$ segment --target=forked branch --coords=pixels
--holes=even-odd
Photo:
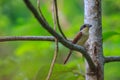
[[[58,55],[59,48],[58,44],[58,40],[59,39],[55,38],[55,50],[54,54],[50,67],[48,74],[46,78],[46,80],[50,80],[50,78],[52,74],[55,63]],[[54,4],[54,0],[53,1],[53,6],[52,4],[53,10],[52,8],[53,12],[52,10],[53,17],[54,29],[56,32],[57,28],[56,23],[57,21],[56,20],[55,9]]]
[[[96,69],[96,67],[91,58],[84,48],[80,46],[74,44],[65,39],[60,35],[52,29],[50,25],[46,23],[47,22],[43,20],[39,15],[37,11],[33,6],[29,0],[24,0],[24,1],[26,5],[33,14],[38,21],[42,26],[44,29],[45,29],[52,35],[59,40],[59,42],[68,48],[74,50],[81,52],[83,56],[84,56],[88,63],[91,69],[94,70]]]
[[[58,14],[58,9],[57,4],[57,0],[53,0],[53,2],[55,10],[56,21],[58,26],[58,28],[60,32],[65,39],[67,39],[62,30],[60,24]]]

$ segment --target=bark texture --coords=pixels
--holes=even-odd
[[[103,67],[104,61],[103,55],[102,42],[102,31],[101,16],[101,0],[84,0],[84,6],[85,4],[84,9],[84,13],[85,17],[84,22],[88,24],[91,24],[92,26],[90,30],[90,34],[88,42],[86,46],[86,47],[88,50],[88,52],[92,58],[94,63],[95,63],[95,64],[97,68],[95,71],[92,71],[86,62],[86,80],[103,80],[104,78],[104,65]]]

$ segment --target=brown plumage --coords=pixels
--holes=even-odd
[[[82,36],[82,32],[79,32],[76,36],[72,42],[72,43],[76,44],[81,37]],[[70,57],[72,53],[72,50],[70,50],[67,57],[64,62],[65,65],[66,63]]]
[[[77,44],[81,46],[83,46],[87,40],[89,36],[89,28],[93,25],[85,24],[81,27],[80,31],[75,37],[72,42],[72,43]],[[70,57],[72,53],[72,50],[70,50],[67,57],[64,62],[65,65],[66,63]]]

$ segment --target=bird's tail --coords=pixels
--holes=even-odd
[[[72,53],[72,50],[70,50],[69,53],[64,62],[64,64],[66,64]]]

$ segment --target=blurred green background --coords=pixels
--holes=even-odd
[[[14,42],[16,41],[12,42],[0,42],[0,80],[45,80],[49,67],[53,57],[55,44],[53,42],[31,41],[20,41]],[[42,28],[36,20],[31,13],[26,7],[22,0],[0,0],[0,37],[5,36],[43,36],[50,35],[49,33]],[[103,36],[103,43],[104,55],[107,56],[120,56],[120,32],[119,34],[120,26],[120,0],[103,0],[102,3],[102,7],[103,11],[102,14]],[[84,21],[84,9],[83,0],[58,0],[60,23],[62,27],[63,31],[68,38],[73,38],[75,34],[79,31],[80,25],[82,25]],[[59,45],[59,53],[55,67],[53,73],[51,77],[51,80],[80,80],[84,80],[84,76],[83,74],[85,73],[84,68],[84,59],[79,57],[82,55],[80,55],[75,52],[74,53],[70,59],[67,65],[63,65],[63,61],[69,50],[60,44]],[[104,73],[105,71],[105,80],[120,80],[120,63],[116,62],[115,63],[111,63],[105,64]],[[41,0],[41,8],[44,15],[47,20],[51,26],[53,26],[52,15],[52,10],[51,8],[52,4],[52,0]],[[37,1],[35,0],[31,0],[35,7],[37,7]]]

